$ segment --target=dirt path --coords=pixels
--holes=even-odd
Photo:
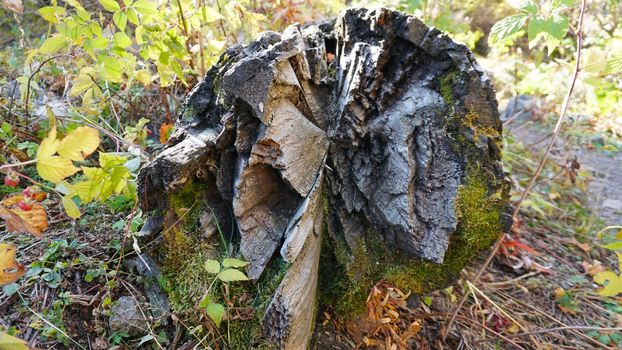
[[[622,225],[622,152],[613,153],[589,149],[585,147],[574,145],[570,142],[563,140],[563,134],[556,144],[552,152],[552,158],[562,162],[567,158],[575,155],[582,169],[590,172],[592,179],[588,186],[588,201],[592,210],[605,225]],[[504,127],[506,133],[534,150],[544,149],[550,140],[552,127],[538,121],[537,101],[529,96],[518,96],[516,107],[512,108],[512,102],[508,103],[509,107],[502,115],[502,119],[509,120]]]

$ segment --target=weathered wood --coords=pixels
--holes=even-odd
[[[500,162],[501,124],[491,83],[467,48],[411,16],[388,10],[351,9],[343,13],[334,23],[303,28],[294,24],[282,34],[267,32],[247,46],[230,48],[188,97],[167,148],[139,174],[139,193],[143,210],[171,211],[170,197],[190,184],[203,183],[207,189],[195,197],[209,208],[220,208],[200,217],[206,236],[213,236],[215,225],[235,229],[240,254],[250,263],[247,272],[253,282],[261,279],[269,263],[277,258],[291,264],[265,311],[262,322],[266,338],[283,349],[305,349],[312,327],[317,285],[325,278],[331,283],[342,272],[340,286],[349,285],[339,298],[360,298],[379,277],[419,293],[448,284],[478,250],[486,248],[507,225],[507,184]],[[336,259],[332,276],[318,276],[321,245]]]

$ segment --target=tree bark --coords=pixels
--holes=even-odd
[[[192,184],[203,184],[195,199],[211,215],[203,231],[235,232],[231,243],[249,264],[246,272],[254,282],[266,277],[266,267],[275,260],[285,260],[289,267],[263,313],[262,321],[265,338],[282,349],[305,349],[313,324],[319,283],[324,302],[353,301],[337,310],[352,311],[363,305],[367,291],[379,278],[420,293],[449,284],[476,253],[489,246],[508,225],[508,185],[500,161],[501,125],[492,84],[467,48],[413,17],[391,10],[349,9],[333,23],[304,27],[292,25],[282,33],[266,32],[248,46],[230,48],[188,96],[167,147],[139,173],[139,193],[142,209],[157,211],[163,216],[177,209],[170,197]]]

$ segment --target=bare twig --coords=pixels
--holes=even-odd
[[[62,57],[73,57],[72,55],[68,54],[62,54],[60,55],[56,55],[49,58],[43,61],[37,68],[29,77],[27,81],[26,93],[25,98],[25,111],[27,116],[29,116],[29,103],[30,87],[32,79],[36,74],[38,74],[44,65],[53,60]]]
[[[575,67],[570,86],[563,101],[561,112],[554,129],[551,140],[548,145],[536,171],[515,206],[515,208],[512,216],[513,220],[517,218],[522,203],[526,198],[535,184],[560,133],[566,114],[568,107],[580,69],[580,64],[583,41],[583,35],[582,30],[586,4],[586,0],[582,0],[579,18],[579,24],[577,30],[577,47]],[[502,233],[497,240],[483,265],[478,271],[472,281],[472,283],[477,282],[500,248],[506,233]],[[442,334],[443,339],[447,336],[448,332],[458,313],[468,298],[471,293],[465,293],[461,300],[455,308]]]

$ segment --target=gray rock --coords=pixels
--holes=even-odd
[[[161,232],[163,227],[163,217],[158,215],[152,216],[148,218],[141,229],[136,235],[140,241],[148,241],[153,239],[155,235]]]
[[[170,307],[168,296],[161,288],[158,281],[161,277],[160,271],[154,260],[148,255],[143,253],[138,257],[132,258],[125,261],[125,265],[130,271],[134,270],[138,274],[144,277],[143,281],[145,294],[149,303],[148,307],[155,319],[160,321],[164,325],[168,324],[167,316],[169,315]]]
[[[504,111],[500,115],[500,119],[505,122],[512,118],[515,124],[520,124],[523,122],[530,120],[535,119],[537,110],[540,105],[540,101],[536,98],[532,96],[522,94],[510,99]]]
[[[148,321],[149,311],[144,305],[140,305],[133,297],[125,296],[118,299],[115,305],[112,307],[109,322],[109,326],[112,332],[126,334],[132,337],[135,337],[144,334],[148,331]]]

